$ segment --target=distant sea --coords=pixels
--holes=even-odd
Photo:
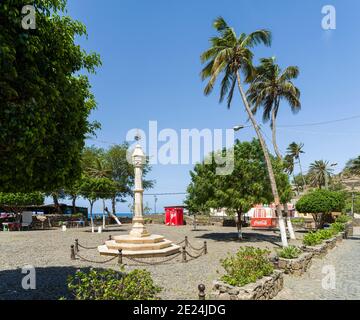
[[[115,213],[116,216],[120,218],[122,217],[123,218],[132,218],[133,216],[133,214],[131,213]],[[103,215],[103,213],[93,213],[94,217],[102,217]],[[90,213],[88,213],[88,217],[90,218]],[[150,215],[154,213],[148,213],[149,216]],[[104,215],[107,216],[107,214]],[[143,214],[146,215],[147,215],[147,214]],[[160,214],[159,212],[158,214]]]

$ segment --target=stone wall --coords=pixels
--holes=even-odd
[[[298,258],[292,259],[287,259],[279,257],[278,260],[278,268],[282,269],[287,274],[301,275],[306,272],[306,271],[311,264],[311,260],[313,256],[313,252],[303,252]]]
[[[346,223],[345,226],[345,238],[347,238],[353,236],[353,221],[350,221]]]
[[[280,270],[274,270],[273,274],[269,276],[264,277],[260,279],[254,283],[251,283],[241,287],[235,287],[218,280],[213,282],[213,290],[209,295],[209,299],[214,300],[268,300],[273,298],[282,290],[283,286],[283,275],[284,271]]]
[[[335,247],[337,242],[339,241],[338,236],[324,241],[322,242],[324,243],[314,246],[303,246],[301,249],[306,252],[312,252],[314,257],[318,257],[320,258],[324,257],[329,250]]]

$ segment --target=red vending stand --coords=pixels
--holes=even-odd
[[[275,213],[275,209],[268,207],[256,206],[254,209],[253,216],[250,221],[250,224],[252,228],[260,228],[271,229],[276,227],[277,223],[277,218]]]
[[[180,206],[168,206],[170,207],[165,207],[165,224],[170,226],[174,226],[183,225],[183,219],[184,207]]]

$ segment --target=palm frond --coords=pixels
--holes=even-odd
[[[271,32],[267,30],[263,29],[262,30],[258,30],[254,32],[249,34],[243,41],[242,46],[251,48],[257,45],[262,43],[266,46],[271,46],[272,38]]]

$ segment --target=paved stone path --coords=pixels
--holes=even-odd
[[[279,300],[288,299],[323,300],[328,299],[332,299],[336,300],[343,299],[360,300],[360,228],[354,228],[354,235],[351,239],[343,240],[337,247],[333,249],[322,259],[313,259],[312,265],[304,275],[299,277],[291,276],[285,276],[284,288],[275,299]]]

